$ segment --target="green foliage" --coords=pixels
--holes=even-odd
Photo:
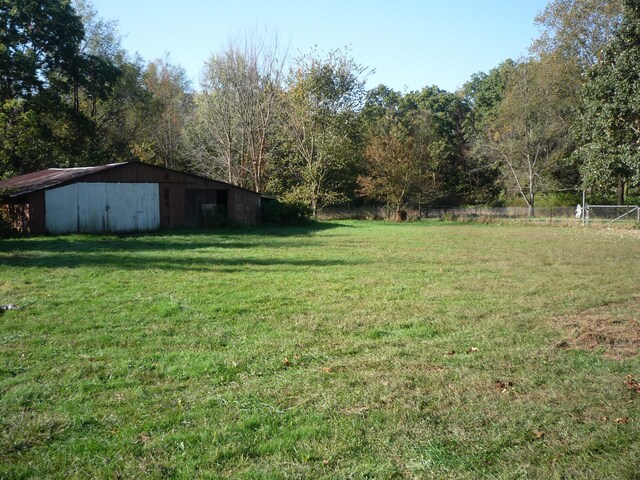
[[[465,101],[471,109],[465,121],[465,134],[472,140],[478,135],[483,133],[494,119],[497,113],[497,108],[504,98],[508,80],[517,63],[510,59],[503,62],[498,66],[490,70],[488,74],[483,72],[473,74],[470,80],[464,84],[462,91]]]
[[[415,105],[416,110],[420,112],[419,117],[428,122],[423,124],[427,128],[421,128],[423,150],[429,144],[429,156],[432,160],[431,168],[442,184],[442,189],[446,194],[445,203],[457,204],[465,201],[466,197],[470,196],[468,165],[468,161],[464,131],[465,120],[470,111],[469,106],[460,95],[444,91],[435,86],[423,88],[420,92],[413,92],[405,96],[405,102],[411,105]]]
[[[45,162],[47,150],[41,143],[45,133],[39,123],[36,112],[28,108],[25,100],[17,99],[13,100],[5,100],[1,106],[0,115],[0,125],[4,126],[0,140],[0,178],[7,177],[20,173],[30,167],[21,159],[29,159],[37,165]]]
[[[580,192],[562,192],[558,193],[546,193],[539,196],[536,202],[537,206],[542,207],[571,207],[582,203],[582,196]],[[589,198],[591,203],[595,203],[593,199]]]
[[[392,109],[378,120],[371,129],[365,149],[365,173],[358,177],[359,189],[358,193],[365,197],[383,202],[400,212],[410,205],[424,205],[437,198],[440,191],[439,172],[435,171],[443,155],[443,143],[436,133],[436,123],[428,110],[410,112],[403,118]]]
[[[542,28],[542,33],[539,38],[534,41],[531,50],[539,56],[551,54],[559,55],[578,64],[583,71],[593,66],[602,60],[602,51],[612,37],[613,33],[621,21],[623,0],[551,0],[535,20],[537,25]]]
[[[80,58],[79,49],[84,33],[82,22],[71,6],[68,0],[0,0],[0,78],[0,100],[4,101],[19,98],[29,98],[45,91],[53,91],[57,94],[68,93],[70,89],[70,80],[78,75],[77,66]]]
[[[412,147],[421,159],[422,167],[416,169],[416,177],[410,181],[423,187],[423,191],[408,195],[406,200],[415,206],[431,202],[453,204],[489,201],[498,195],[495,186],[495,172],[489,167],[480,165],[468,147],[472,138],[468,131],[469,118],[476,112],[471,93],[464,95],[450,93],[433,86],[420,91],[401,94],[381,85],[369,92],[362,114],[363,128],[367,140],[364,145],[365,150],[372,140],[386,134],[385,123],[394,122],[414,143]],[[372,193],[375,185],[370,185],[366,189],[370,198],[382,198]],[[390,170],[397,170],[398,165],[387,159]],[[360,179],[371,178],[365,170]]]
[[[75,10],[67,0],[22,0],[15,2],[4,0],[0,4],[0,24],[7,26],[1,30],[0,67],[0,177],[25,173],[50,167],[72,167],[130,160],[143,151],[138,145],[160,144],[158,137],[153,137],[151,125],[161,125],[154,90],[143,83],[142,74],[143,68],[139,60],[130,61],[121,46],[115,23],[101,20],[89,2],[84,0],[74,1]],[[165,138],[172,146],[180,135],[175,128]],[[171,118],[181,118],[184,112]],[[167,154],[157,155],[164,160]]]
[[[172,169],[185,169],[187,165],[183,136],[185,125],[193,107],[190,84],[185,71],[182,67],[170,64],[168,56],[163,59],[158,59],[148,64],[143,75],[144,84],[151,97],[151,105],[153,121],[148,123],[149,128],[148,135],[154,150],[153,163]]]
[[[23,173],[53,166],[73,166],[102,161],[102,150],[94,148],[97,139],[105,136],[96,123],[98,116],[96,105],[107,98],[121,71],[107,59],[82,51],[85,32],[82,21],[69,2],[61,0],[21,0],[16,3],[3,0],[0,9],[0,23],[6,27],[1,29],[2,45],[0,49],[0,100],[2,110],[0,114],[0,176]]]
[[[514,194],[522,198],[533,213],[536,194],[555,189],[553,172],[559,172],[558,165],[565,162],[571,153],[572,141],[569,127],[572,123],[579,85],[579,77],[573,64],[560,57],[550,55],[539,59],[531,59],[515,64],[508,74],[504,95],[489,123],[479,147],[500,166],[504,182]]]
[[[344,200],[345,186],[353,183],[354,162],[358,159],[357,142],[359,125],[358,112],[363,105],[365,93],[364,87],[366,68],[356,63],[349,55],[349,51],[331,50],[324,59],[315,51],[297,58],[289,74],[285,107],[286,129],[292,149],[288,171],[294,178],[296,194],[310,205],[314,216],[324,206]]]
[[[575,153],[582,162],[582,173],[585,186],[610,185],[618,188],[618,203],[623,203],[624,183],[628,181],[633,185],[640,185],[640,154],[637,147],[640,142],[640,73],[638,69],[640,62],[640,7],[634,1],[625,1],[624,19],[611,41],[602,52],[603,59],[588,72],[588,79],[582,94],[582,106],[578,134],[579,149]]]
[[[262,214],[261,219],[263,224],[268,225],[304,225],[308,222],[312,212],[308,204],[298,201],[283,201],[270,199],[262,201]]]

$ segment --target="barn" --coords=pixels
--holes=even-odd
[[[207,223],[209,212],[226,212],[227,218],[235,223],[254,225],[260,222],[260,194],[229,184],[199,176],[139,162],[127,162],[99,166],[75,168],[53,168],[0,181],[0,205],[15,230],[25,233],[38,234],[121,232],[149,231],[187,227],[201,227]]]

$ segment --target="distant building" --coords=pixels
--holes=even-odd
[[[0,207],[9,217],[14,228],[20,232],[34,234],[124,232],[147,231],[185,227],[200,227],[206,224],[209,213],[225,212],[228,219],[236,223],[255,225],[260,222],[260,194],[219,181],[139,162],[126,162],[92,167],[70,168],[53,168],[0,181]]]

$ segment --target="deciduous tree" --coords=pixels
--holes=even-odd
[[[206,64],[202,82],[202,92],[196,100],[196,114],[186,136],[190,155],[193,159],[193,168],[202,173],[223,178],[231,183],[258,191],[263,190],[267,182],[266,173],[268,163],[276,146],[274,133],[277,105],[282,93],[283,67],[287,54],[280,46],[277,36],[261,35],[257,33],[248,33],[244,36],[230,41],[223,51],[211,57]]]
[[[542,34],[532,45],[532,52],[540,56],[546,54],[555,54],[561,57],[572,59],[584,70],[594,66],[601,56],[602,50],[612,37],[613,33],[622,18],[622,0],[552,0],[545,8],[543,12],[536,17],[535,21],[542,29]]]
[[[506,184],[523,199],[529,208],[530,214],[534,215],[535,199],[537,194],[550,188],[552,179],[551,171],[559,160],[568,155],[571,140],[570,131],[575,100],[579,86],[575,80],[575,70],[549,57],[539,60],[532,59],[523,61],[516,65],[508,79],[504,96],[498,108],[494,119],[487,130],[487,138],[484,147],[490,157],[495,159],[501,167]]]
[[[640,5],[634,0],[625,0],[624,19],[608,45],[604,48],[601,59],[588,74],[588,80],[582,95],[582,106],[578,139],[580,146],[576,154],[583,162],[582,170],[585,186],[617,186],[617,200],[620,205],[624,202],[625,183],[629,182],[634,185],[640,184],[640,69]]]
[[[144,83],[151,96],[152,101],[153,121],[148,124],[148,139],[155,153],[154,162],[168,168],[175,169],[181,167],[184,159],[183,131],[192,107],[192,99],[189,82],[185,71],[181,66],[171,64],[167,55],[164,59],[158,59],[148,64],[144,73]]]
[[[438,158],[442,153],[444,143],[437,135],[431,112],[425,111],[411,112],[402,120],[396,111],[388,110],[386,114],[377,121],[368,138],[364,154],[366,173],[358,177],[360,195],[381,201],[395,209],[397,221],[405,219],[402,212],[409,204],[420,206],[437,197],[440,193],[441,183],[435,168]]]
[[[70,108],[66,100],[72,91],[73,79],[79,75],[82,59],[79,49],[84,33],[82,22],[67,0],[0,0],[0,176],[22,173],[47,166],[58,157],[67,153],[67,148],[77,149],[90,126]],[[75,144],[70,141],[72,137],[77,137]]]
[[[288,77],[285,114],[288,134],[294,148],[294,153],[291,171],[297,178],[296,196],[310,204],[314,217],[322,206],[338,202],[345,199],[341,192],[341,185],[346,181],[344,174],[350,171],[351,163],[354,159],[354,142],[358,127],[358,112],[362,108],[365,96],[364,77],[367,69],[353,61],[347,49],[329,51],[327,56],[323,57],[315,50],[296,59]]]

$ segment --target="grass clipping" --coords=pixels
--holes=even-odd
[[[605,356],[616,359],[622,359],[637,356],[640,352],[640,297],[636,297],[627,301],[605,305],[588,309],[576,314],[567,315],[557,319],[560,326],[566,333],[567,338],[557,344],[557,348],[569,348],[585,350],[602,350]]]

